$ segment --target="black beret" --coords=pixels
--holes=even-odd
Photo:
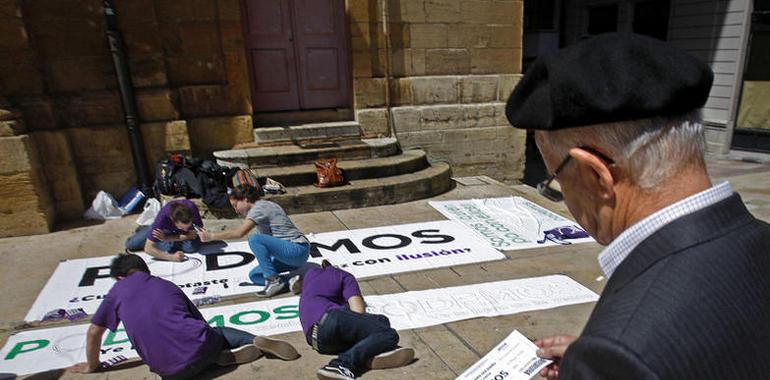
[[[662,41],[630,33],[609,33],[593,37],[553,53],[544,55],[535,60],[511,94],[506,104],[506,117],[515,128],[529,129],[552,130],[603,123],[632,120],[658,116],[680,115],[703,106],[708,97],[713,78],[713,74],[709,66],[693,56]]]

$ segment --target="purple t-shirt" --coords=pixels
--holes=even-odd
[[[332,309],[344,307],[350,297],[362,295],[359,286],[354,276],[347,272],[333,267],[329,266],[324,269],[320,268],[313,268],[305,273],[299,305],[300,322],[306,336],[313,324],[319,321],[325,312]]]
[[[152,225],[151,230],[159,229],[165,233],[173,235],[178,235],[194,229],[192,226],[187,230],[181,230],[176,227],[174,222],[171,218],[171,206],[174,204],[179,203],[183,204],[192,210],[193,214],[193,224],[199,227],[203,227],[203,223],[196,205],[189,200],[183,199],[181,200],[174,200],[169,202],[161,208]],[[149,241],[158,242],[159,240],[154,237],[151,232],[150,232],[147,237]]]
[[[152,276],[144,272],[134,272],[127,277],[116,282],[105,298],[92,318],[92,323],[115,332],[122,320],[127,336],[139,355],[152,371],[161,375],[173,375],[206,355],[213,355],[223,348],[222,338],[208,324],[198,310],[176,285],[166,280]]]

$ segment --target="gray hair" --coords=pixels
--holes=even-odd
[[[546,145],[548,149],[559,157],[566,157],[570,148],[584,146],[595,147],[609,155],[637,186],[644,190],[652,190],[683,169],[693,167],[704,167],[705,139],[700,114],[696,111],[684,115],[671,117],[659,117],[563,129],[543,133],[547,138],[537,140],[540,145]]]

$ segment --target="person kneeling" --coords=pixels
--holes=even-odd
[[[286,342],[258,336],[236,329],[224,327],[211,327],[184,293],[174,283],[151,275],[145,261],[137,255],[128,254],[115,257],[110,265],[110,275],[118,281],[110,290],[93,316],[87,334],[86,356],[88,361],[70,367],[70,372],[87,373],[98,371],[101,367],[99,357],[103,333],[108,329],[115,333],[121,321],[132,345],[144,362],[149,366],[151,371],[166,379],[189,379],[214,364],[223,366],[246,363],[257,359],[265,352],[284,360],[293,360],[300,357],[295,348]]]
[[[400,367],[412,362],[415,354],[412,348],[398,348],[399,335],[391,326],[387,316],[366,313],[364,300],[357,282],[352,274],[334,267],[325,259],[321,268],[310,269],[305,275],[299,306],[300,319],[308,344],[321,354],[338,354],[338,356],[316,372],[319,379],[354,379],[369,369],[380,369]]]

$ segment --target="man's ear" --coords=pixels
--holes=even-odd
[[[582,181],[589,180],[589,186],[595,187],[596,192],[602,199],[612,199],[615,195],[615,187],[617,180],[610,169],[610,164],[605,161],[596,154],[582,148],[576,147],[569,150],[570,156],[576,161],[578,169],[578,174]]]

